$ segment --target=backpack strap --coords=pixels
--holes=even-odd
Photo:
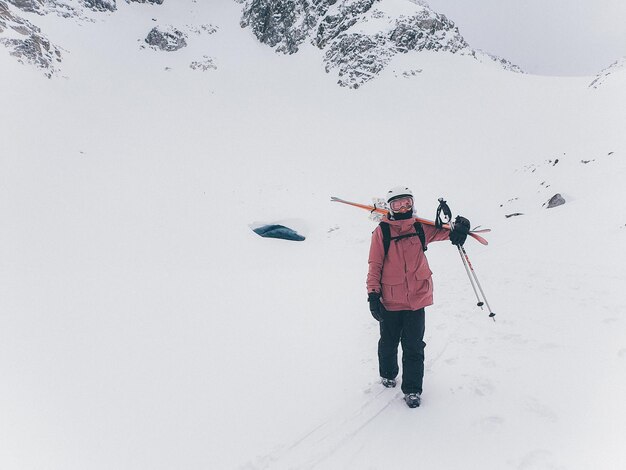
[[[414,225],[416,232],[416,233],[420,239],[424,253],[427,249],[425,234],[422,224],[418,221],[415,221]]]
[[[394,237],[391,236],[390,225],[385,222],[380,222],[380,227],[382,232],[383,238],[383,244],[385,256],[386,257],[388,253],[391,241],[393,240],[397,241],[406,238],[417,236],[420,238],[421,243],[423,251],[427,250],[425,235],[422,225],[419,221],[414,222],[414,226],[416,233],[412,234],[407,234]]]
[[[387,255],[389,250],[391,239],[391,235],[390,226],[388,223],[384,222],[380,222],[379,226],[380,226],[382,232],[383,238],[383,243],[385,258]]]

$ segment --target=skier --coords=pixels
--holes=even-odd
[[[397,355],[398,345],[402,344],[402,389],[405,401],[409,407],[414,408],[420,406],[424,368],[424,355],[425,307],[433,304],[433,284],[430,269],[425,254],[428,243],[435,241],[449,240],[455,245],[463,245],[470,230],[470,221],[458,215],[452,231],[421,224],[413,218],[413,196],[411,190],[405,187],[395,187],[387,193],[386,199],[389,206],[389,215],[373,232],[369,254],[367,282],[368,300],[371,314],[379,322],[380,334],[378,345],[379,370],[382,385],[389,388],[396,386],[396,377],[399,371]]]

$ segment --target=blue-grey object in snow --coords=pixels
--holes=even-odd
[[[305,237],[299,234],[294,230],[284,226],[280,225],[273,224],[271,225],[266,225],[252,230],[262,237],[271,238],[276,238],[295,241],[304,241]]]

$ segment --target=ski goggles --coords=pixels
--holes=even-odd
[[[404,196],[406,197],[401,197],[393,200],[389,202],[390,207],[393,212],[399,212],[403,209],[408,210],[412,208],[413,204],[413,198],[409,196]]]

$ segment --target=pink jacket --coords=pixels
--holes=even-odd
[[[367,279],[367,292],[380,292],[382,303],[386,310],[394,311],[407,310],[417,310],[433,304],[433,284],[429,265],[418,236],[391,241],[388,253],[385,258],[382,231],[378,226],[372,235],[369,257],[369,267]],[[383,219],[390,224],[391,237],[415,233],[414,225],[414,219],[402,220]],[[424,231],[427,245],[431,242],[449,239],[449,231],[422,224]]]

